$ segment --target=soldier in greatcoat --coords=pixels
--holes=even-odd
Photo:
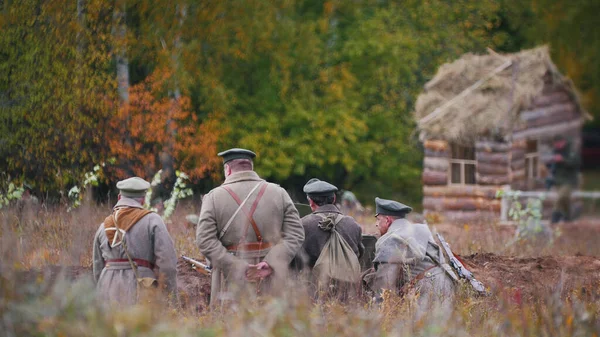
[[[172,305],[177,303],[177,257],[173,242],[161,217],[157,214],[143,208],[145,193],[151,185],[141,178],[135,177],[117,182],[117,187],[120,191],[117,203],[114,207],[113,212],[105,219],[96,232],[93,244],[93,275],[97,288],[99,298],[105,302],[121,305],[129,305],[138,302],[138,291],[142,285],[138,285],[137,279],[155,280],[159,289],[164,289]]]
[[[337,187],[325,181],[314,178],[307,182],[302,191],[306,193],[309,204],[313,212],[300,219],[304,228],[305,238],[300,258],[302,266],[311,269],[314,267],[324,247],[329,240],[332,232],[323,227],[323,223],[328,217],[336,222],[335,229],[351,248],[354,253],[359,258],[363,255],[364,249],[362,242],[362,228],[352,217],[343,215],[339,209],[335,206]],[[353,285],[334,282],[329,288],[331,294],[341,299],[345,299],[353,294],[348,293],[358,289],[353,289]]]
[[[224,162],[225,180],[222,185],[212,190],[204,197],[196,234],[196,241],[201,251],[210,261],[213,267],[211,290],[211,306],[238,299],[244,290],[276,293],[287,279],[289,263],[301,247],[304,240],[304,232],[300,223],[298,212],[286,191],[278,185],[266,182],[253,171],[253,159],[255,155],[252,151],[236,148],[219,153]]]
[[[459,279],[447,263],[442,251],[435,241],[427,225],[412,223],[404,218],[413,209],[396,201],[376,198],[376,212],[377,226],[381,234],[376,244],[375,258],[373,262],[374,266],[365,276],[363,280],[368,289],[374,292],[375,300],[380,300],[381,292],[386,289],[400,295],[418,295],[418,306],[417,313],[421,314],[429,309],[432,304],[444,302],[448,303],[452,298],[455,290],[455,282]]]

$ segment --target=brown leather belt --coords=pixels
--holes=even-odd
[[[150,269],[154,269],[154,264],[146,260],[133,258],[133,262],[135,262],[137,266],[149,268]],[[107,263],[114,263],[129,262],[129,260],[127,259],[112,259],[104,261]]]
[[[411,281],[411,283],[415,284],[418,281],[424,278],[427,272],[432,269],[439,266],[435,265],[426,269],[420,273],[414,278]]]
[[[438,267],[437,265],[434,265],[424,270],[407,283],[406,283],[400,288],[399,293],[402,296],[406,295],[410,290],[416,286],[417,282],[421,280],[425,277],[427,272],[432,269]]]
[[[251,242],[249,243],[243,243],[231,245],[226,247],[227,250],[232,251],[256,251],[272,247],[271,243],[265,242]]]

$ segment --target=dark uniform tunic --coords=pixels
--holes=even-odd
[[[305,234],[305,240],[303,246],[305,262],[308,267],[312,269],[320,255],[323,248],[329,239],[331,233],[320,229],[318,225],[323,218],[321,215],[326,216],[329,214],[341,214],[340,210],[333,204],[328,204],[319,207],[312,213],[306,216],[301,219]],[[350,216],[344,216],[342,220],[336,225],[336,229],[342,237],[350,246],[359,259],[364,254],[364,247],[362,243],[362,230],[359,224]]]

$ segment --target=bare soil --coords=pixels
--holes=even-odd
[[[434,225],[435,229],[443,234],[456,249],[455,253],[462,254],[461,259],[480,281],[494,293],[499,295],[506,294],[517,302],[532,301],[556,294],[562,297],[569,296],[575,292],[595,300],[600,300],[600,225],[597,220],[563,224],[559,226],[563,233],[555,242],[550,255],[523,253],[508,250],[502,251],[498,242],[505,242],[514,234],[514,229],[506,226],[484,227],[460,225]],[[200,312],[206,310],[210,294],[210,277],[194,270],[183,259],[178,260],[178,285],[181,302],[185,307]],[[68,267],[48,266],[41,269],[29,270],[18,274],[17,282],[39,282],[42,278],[48,286],[52,285],[60,273],[70,280],[87,277],[91,279],[91,268],[79,266]],[[481,253],[469,254],[474,251],[481,251]]]
[[[600,258],[588,256],[561,256],[557,257],[549,256],[530,258],[524,258],[504,256],[499,256],[492,253],[481,253],[467,256],[461,258],[480,281],[494,293],[507,295],[519,303],[535,301],[541,298],[557,294],[564,298],[574,293],[581,295],[590,296],[595,300],[600,299]]]

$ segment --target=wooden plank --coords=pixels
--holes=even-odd
[[[487,175],[491,174],[492,175],[507,175],[509,172],[509,166],[507,165],[492,164],[483,162],[479,162],[477,165],[477,172],[480,174]]]
[[[477,141],[475,145],[475,147],[476,151],[481,152],[500,152],[502,153],[510,151],[511,147],[511,143],[503,143],[487,141]]]
[[[581,118],[568,122],[562,123],[555,125],[546,126],[528,129],[514,133],[513,135],[513,139],[529,139],[544,138],[546,139],[551,138],[555,135],[568,133],[581,128],[584,122],[583,118]]]
[[[482,197],[486,198],[491,199],[495,198],[496,191],[502,189],[502,186],[490,186],[468,185],[451,185],[447,186],[423,186],[423,196],[440,197]]]
[[[535,128],[545,126],[562,123],[571,121],[576,119],[580,117],[580,115],[574,111],[566,112],[562,114],[558,115],[553,115],[541,117],[527,122],[527,128]]]
[[[424,150],[425,157],[446,158],[449,158],[450,156],[450,152],[448,151],[438,151],[427,149]]]
[[[486,163],[495,164],[508,165],[510,159],[508,153],[493,153],[481,152],[477,152],[476,155],[476,159],[478,163]]]
[[[448,182],[448,177],[447,173],[428,170],[424,170],[422,176],[422,183],[425,185],[446,185]]]
[[[514,160],[510,163],[512,164],[510,165],[512,170],[517,170],[521,169],[525,167],[526,162],[525,158],[519,158],[521,159]]]
[[[500,215],[499,212],[481,211],[445,211],[439,213],[439,214],[443,221],[453,223],[461,224],[470,223],[468,224],[476,223],[480,223],[489,224],[493,222],[498,220]]]
[[[526,172],[525,168],[517,170],[513,170],[511,173],[511,180],[514,181],[521,180],[525,180]]]
[[[513,149],[511,153],[511,161],[516,161],[521,160],[525,158],[525,149],[521,148],[515,148],[517,149]]]
[[[429,149],[435,151],[447,151],[449,150],[449,146],[447,141],[441,140],[425,140],[424,145],[424,149]]]
[[[532,103],[534,107],[543,107],[555,104],[560,103],[571,101],[571,99],[567,93],[563,89],[558,91],[549,91],[539,96],[535,97]]]
[[[423,197],[423,208],[427,210],[439,211],[454,210],[468,210],[472,211],[481,210],[494,211],[499,212],[501,207],[501,200],[497,199],[479,198],[466,198],[428,197]]]
[[[448,159],[444,158],[429,157],[425,157],[423,165],[425,169],[441,172],[447,172],[449,167],[449,163]]]
[[[512,142],[512,149],[525,149],[527,146],[527,141],[522,139],[523,140],[517,140]]]
[[[495,176],[489,175],[481,175],[477,173],[476,174],[476,180],[478,184],[483,185],[501,185],[510,184],[511,178],[507,175],[499,175]]]
[[[527,122],[544,117],[559,115],[571,112],[576,112],[575,105],[571,102],[567,102],[569,103],[556,104],[545,107],[522,111],[520,114],[520,119]]]

